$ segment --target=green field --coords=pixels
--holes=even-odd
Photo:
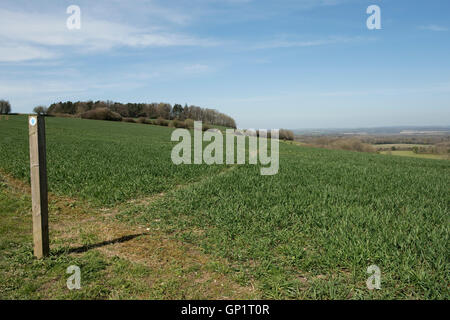
[[[192,182],[203,176],[210,176],[224,168],[209,166],[175,166],[170,160],[171,145],[170,138],[171,129],[164,127],[122,122],[118,123],[103,121],[61,118],[47,118],[47,147],[49,190],[58,195],[76,196],[97,205],[109,206],[129,199],[162,192],[169,190],[180,184]],[[20,179],[29,179],[29,163],[27,121],[24,116],[16,116],[7,121],[0,122],[0,167]]]
[[[140,250],[147,253],[138,259],[126,255],[117,261],[94,248],[78,255],[66,250],[74,245],[64,241],[64,229],[54,230],[57,240],[52,239],[52,251],[60,253],[41,263],[31,258],[30,231],[26,224],[30,198],[17,194],[7,182],[1,189],[0,210],[2,228],[0,251],[0,298],[43,298],[46,287],[50,286],[59,298],[173,298],[222,297],[217,291],[201,294],[211,286],[190,287],[199,280],[194,276],[202,270],[214,273],[213,279],[226,279],[227,296],[290,299],[448,299],[450,278],[449,267],[449,206],[450,162],[311,148],[284,143],[280,143],[280,170],[276,176],[260,176],[259,167],[250,165],[230,166],[172,165],[171,158],[170,128],[147,125],[75,119],[47,118],[47,148],[49,188],[55,199],[50,211],[56,225],[61,220],[64,204],[84,208],[79,217],[85,219],[91,213],[101,221],[120,228],[148,228],[151,234],[198,251],[202,262],[186,269],[183,255],[174,255],[172,245],[157,254],[169,254],[175,265],[153,268],[144,262],[155,255],[151,249],[140,245]],[[0,171],[26,183],[29,177],[27,122],[24,116],[11,116],[8,121],[0,120]],[[65,268],[74,259],[91,271],[88,289],[83,289],[75,295],[64,292]],[[154,271],[170,277],[157,287],[138,286],[139,293],[121,285],[125,280],[135,283],[142,277],[150,277]],[[381,268],[381,290],[369,291],[366,286],[366,268],[374,264]],[[87,230],[79,230],[83,244],[94,244],[101,240],[96,238]],[[179,282],[186,275],[194,277],[192,283]]]

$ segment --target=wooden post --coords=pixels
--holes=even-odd
[[[33,225],[34,255],[39,259],[49,255],[49,239],[48,216],[47,172],[46,159],[45,118],[42,116],[29,116],[29,134],[30,156],[31,184],[32,201]]]

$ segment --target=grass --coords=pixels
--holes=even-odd
[[[280,143],[280,172],[274,176],[261,176],[258,166],[172,166],[170,159],[170,129],[144,125],[72,119],[48,118],[47,123],[49,185],[55,200],[50,213],[53,218],[52,251],[65,253],[40,262],[31,258],[31,237],[26,215],[30,201],[23,191],[12,197],[8,190],[0,200],[2,235],[0,298],[38,298],[49,297],[78,298],[129,298],[220,297],[212,281],[201,282],[204,278],[224,281],[228,290],[225,296],[291,299],[448,299],[449,265],[448,256],[450,163],[443,161],[311,148],[285,143]],[[28,177],[26,121],[24,117],[12,117],[0,123],[0,168],[26,183]],[[91,282],[86,290],[75,294],[64,289],[62,272],[74,258],[89,269]],[[115,238],[148,229],[150,234],[137,237],[129,241],[94,248],[78,254],[67,252],[73,246],[101,243],[110,232]],[[124,277],[130,277],[129,288],[140,279],[152,279],[150,270],[159,270],[159,277],[168,279],[158,286],[138,286],[139,290],[120,288]],[[381,290],[369,291],[366,287],[366,268],[374,263],[382,271]],[[117,269],[126,269],[133,265],[139,270],[121,274]],[[64,219],[67,208],[76,211]],[[168,257],[172,264],[156,263]],[[186,250],[176,251],[178,246],[185,246]],[[193,257],[176,263],[185,256]],[[179,276],[190,281],[179,281]]]

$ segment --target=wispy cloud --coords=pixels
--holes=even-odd
[[[184,67],[183,70],[188,73],[195,74],[202,73],[206,72],[210,70],[210,68],[208,65],[200,64],[192,64],[194,65],[189,65]]]
[[[28,45],[14,44],[0,44],[0,62],[18,62],[30,60],[34,60],[39,59],[39,60],[46,59],[51,59],[57,57],[57,54],[46,49]]]
[[[182,46],[214,46],[219,42],[209,39],[204,39],[193,36],[165,31],[158,27],[153,27],[144,29],[122,24],[83,17],[81,30],[67,30],[65,22],[65,16],[55,16],[33,13],[24,13],[0,9],[0,43],[9,43],[0,50],[0,62],[23,61],[37,59],[49,59],[54,58],[60,54],[60,49],[67,47],[72,47],[78,52],[87,52],[103,50],[109,50],[116,47],[159,47]]]
[[[421,30],[433,31],[438,32],[442,32],[450,30],[446,27],[433,24],[430,25],[421,26],[417,27]]]
[[[331,37],[319,39],[304,40],[292,39],[294,38],[281,37],[277,39],[269,40],[260,42],[250,47],[249,49],[266,49],[283,48],[304,47],[308,47],[323,46],[327,45],[349,43],[362,41],[373,40],[373,38],[366,38],[357,36],[355,37],[337,37]]]

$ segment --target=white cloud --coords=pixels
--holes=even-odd
[[[194,73],[194,74],[206,72],[210,70],[209,66],[208,65],[200,64],[195,64],[193,65],[189,65],[184,67],[184,70],[188,73]]]
[[[80,52],[104,50],[109,50],[116,47],[158,47],[181,46],[213,46],[219,43],[209,39],[200,39],[192,36],[161,31],[158,27],[142,29],[127,25],[85,17],[82,12],[81,30],[68,30],[65,21],[68,15],[55,16],[42,14],[17,12],[0,9],[0,41],[6,49],[4,53],[0,53],[0,61],[24,61],[34,59],[49,59],[57,56],[57,50],[66,47],[71,47]]]
[[[24,45],[16,45],[0,44],[0,62],[16,62],[32,60],[39,59],[49,59],[56,58],[57,54],[46,49],[34,46]]]
[[[94,1],[90,0],[78,0],[77,2],[81,8],[89,8],[89,11],[101,16],[106,16],[113,19],[122,19],[125,17],[133,16],[133,21],[153,21],[168,22],[173,24],[184,25],[189,24],[193,19],[191,10],[188,10],[192,7],[190,2],[185,2],[188,4],[184,8],[178,4],[170,3],[171,7],[167,7],[168,2],[164,1],[162,2],[165,6],[158,5],[155,0],[129,0],[125,1],[121,0],[108,0],[104,1],[98,0]]]
[[[8,96],[13,95],[26,96],[30,95],[31,96],[38,94],[61,93],[68,93],[84,91],[85,87],[81,88],[79,84],[78,85],[72,84],[64,84],[60,82],[54,81],[39,81],[38,83],[30,81],[26,81],[22,82],[18,82],[0,83],[0,96]]]
[[[305,40],[289,39],[285,37],[282,37],[277,39],[265,41],[258,43],[249,49],[266,49],[281,48],[304,47],[309,47],[322,46],[326,45],[347,43],[368,40],[372,40],[371,38],[353,37],[332,37],[321,39],[309,40]]]
[[[448,31],[448,28],[446,27],[436,25],[432,24],[433,25],[419,26],[419,29],[424,30],[439,32]]]

